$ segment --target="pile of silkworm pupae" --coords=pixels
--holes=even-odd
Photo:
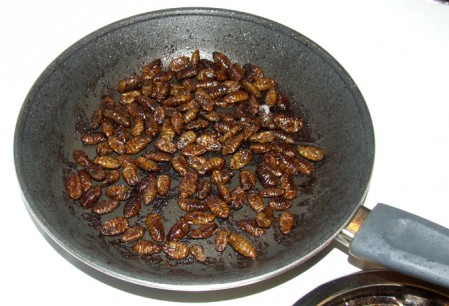
[[[323,160],[324,150],[315,146],[298,144],[294,135],[303,128],[303,121],[289,112],[289,98],[279,91],[274,79],[266,76],[261,68],[253,64],[242,65],[233,62],[223,53],[213,52],[212,60],[200,58],[200,51],[196,50],[189,56],[180,56],[170,61],[166,70],[161,59],[155,59],[141,69],[140,73],[129,76],[118,82],[116,99],[111,95],[103,95],[98,109],[92,114],[89,130],[80,136],[84,146],[95,146],[96,156],[91,159],[83,149],[73,151],[73,158],[79,166],[65,180],[67,195],[82,207],[98,215],[106,215],[122,206],[122,215],[101,222],[100,230],[101,236],[116,236],[120,242],[129,243],[132,251],[139,255],[149,255],[163,251],[171,259],[184,259],[191,255],[199,262],[204,262],[207,256],[202,245],[190,243],[196,239],[213,239],[216,252],[223,252],[229,244],[237,253],[255,260],[258,250],[250,243],[249,236],[260,237],[266,234],[268,228],[275,226],[284,235],[290,234],[298,216],[291,212],[292,202],[299,195],[294,180],[296,175],[310,176],[313,171],[312,162]],[[151,205],[157,198],[167,196],[171,189],[178,192],[179,216],[169,224],[160,213],[151,210]],[[249,204],[254,217],[234,221],[234,227],[226,227],[226,221],[232,213]],[[172,175],[166,172],[167,167],[179,175],[180,183],[173,186]],[[133,218],[145,213],[145,226],[132,222]],[[235,175],[239,183],[231,189],[230,181]],[[249,168],[257,169],[253,173]]]

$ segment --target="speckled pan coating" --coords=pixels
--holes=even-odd
[[[354,82],[334,58],[308,38],[278,23],[245,13],[217,9],[197,8],[182,8],[146,13],[111,24],[85,37],[70,47],[51,63],[34,84],[25,100],[17,122],[14,144],[15,164],[25,203],[32,216],[45,232],[70,254],[85,263],[105,273],[126,281],[156,288],[193,291],[225,289],[257,282],[274,276],[303,263],[328,245],[354,213],[366,194],[374,158],[374,136],[369,112],[361,94]],[[81,208],[68,199],[64,191],[63,178],[74,165],[70,155],[80,144],[78,131],[83,129],[102,95],[106,93],[121,79],[134,72],[154,58],[162,58],[166,65],[171,58],[190,53],[196,48],[200,49],[202,57],[210,58],[213,51],[221,51],[234,61],[242,64],[250,62],[262,66],[266,74],[276,79],[282,91],[291,97],[293,111],[303,117],[307,125],[302,135],[306,141],[312,141],[325,149],[328,155],[318,169],[307,193],[300,195],[301,205],[296,212],[300,215],[299,226],[289,235],[276,242],[271,232],[264,239],[259,258],[255,261],[244,259],[229,250],[205,264],[189,264],[167,265],[165,260],[141,260],[124,256],[110,239],[99,238],[98,231],[90,226],[93,222],[87,221]],[[213,245],[205,249],[213,255]],[[172,212],[168,209],[165,213],[168,218]]]

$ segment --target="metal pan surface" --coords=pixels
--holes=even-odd
[[[107,26],[85,37],[70,47],[51,63],[34,84],[25,100],[16,125],[14,148],[15,165],[24,200],[31,214],[44,231],[71,255],[100,271],[123,280],[150,287],[174,290],[198,291],[231,288],[264,280],[302,264],[329,244],[345,225],[361,204],[366,194],[374,159],[374,134],[369,112],[361,94],[353,80],[334,58],[308,38],[278,23],[245,13],[216,9],[188,8],[152,12],[132,17]],[[304,119],[306,125],[301,136],[303,141],[312,142],[326,150],[328,156],[316,169],[313,179],[302,182],[300,200],[294,205],[300,221],[292,234],[280,238],[269,232],[259,244],[260,253],[257,260],[244,259],[229,250],[205,264],[179,263],[138,259],[125,255],[113,240],[101,238],[85,211],[65,195],[64,179],[73,164],[71,153],[81,145],[79,130],[97,107],[100,97],[121,79],[135,72],[154,58],[161,58],[166,64],[174,57],[188,54],[199,48],[202,57],[210,59],[213,51],[221,51],[237,63],[253,63],[263,68],[266,74],[274,78],[282,91],[290,97],[293,112]]]

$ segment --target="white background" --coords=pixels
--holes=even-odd
[[[188,6],[212,6],[248,12],[274,20],[294,29],[310,38],[327,50],[342,64],[357,83],[366,100],[374,122],[376,139],[376,160],[369,193],[365,205],[371,209],[377,202],[384,202],[427,218],[448,227],[449,149],[449,7],[422,0],[354,1],[204,1],[55,1],[15,1],[2,1],[0,8],[0,110],[1,139],[0,268],[0,305],[97,305],[166,305],[182,302],[204,302],[216,305],[229,304],[264,305],[275,300],[277,305],[289,305],[320,284],[333,279],[359,270],[357,262],[332,245],[303,268],[296,269],[274,279],[247,287],[211,293],[177,293],[134,286],[104,276],[75,261],[47,240],[34,224],[23,203],[15,174],[13,159],[13,137],[16,119],[22,103],[33,83],[51,61],[77,40],[99,28],[120,19],[144,12],[173,7]]]

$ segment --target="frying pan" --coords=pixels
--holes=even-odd
[[[85,37],[70,47],[51,63],[34,84],[25,100],[17,121],[14,143],[15,165],[24,200],[31,215],[47,234],[71,255],[100,271],[126,281],[150,287],[174,290],[195,291],[225,289],[253,283],[272,277],[301,264],[318,253],[333,240],[343,232],[349,237],[355,232],[350,226],[354,215],[366,217],[359,209],[367,192],[374,159],[374,138],[372,122],[362,95],[353,80],[332,56],[308,38],[286,27],[266,19],[244,13],[217,9],[187,8],[152,12],[132,17],[107,26]],[[205,264],[190,262],[174,263],[159,257],[151,259],[137,258],[125,252],[115,240],[99,237],[96,219],[67,197],[63,182],[69,172],[75,168],[71,155],[73,150],[81,148],[80,133],[87,126],[89,117],[98,106],[99,98],[125,77],[132,74],[155,58],[161,58],[165,64],[174,57],[189,54],[198,48],[203,58],[210,58],[213,51],[220,51],[237,63],[252,63],[263,67],[265,74],[274,78],[282,91],[290,97],[292,111],[304,119],[306,125],[301,134],[302,141],[313,143],[326,150],[326,159],[317,166],[313,178],[299,182],[301,195],[294,208],[300,220],[291,235],[278,237],[271,232],[255,243],[259,253],[257,260],[250,260],[237,255],[228,248],[222,255],[214,257]],[[431,251],[424,255],[437,265],[419,272],[420,276],[447,286],[448,262],[444,255],[434,259]],[[444,239],[442,254],[447,254],[447,230],[430,223],[420,229],[437,229],[440,239]],[[163,216],[169,219],[174,213],[166,203],[158,203],[166,208]],[[369,220],[375,215],[373,210],[368,216],[359,231],[363,234],[365,223],[380,224]],[[387,206],[380,206],[381,212],[391,216]],[[214,253],[213,246],[205,244],[206,252]],[[369,237],[361,240],[370,242],[370,250],[375,242]],[[423,261],[407,270],[413,272]],[[388,258],[380,263],[389,266]],[[358,254],[364,258],[363,248]]]

